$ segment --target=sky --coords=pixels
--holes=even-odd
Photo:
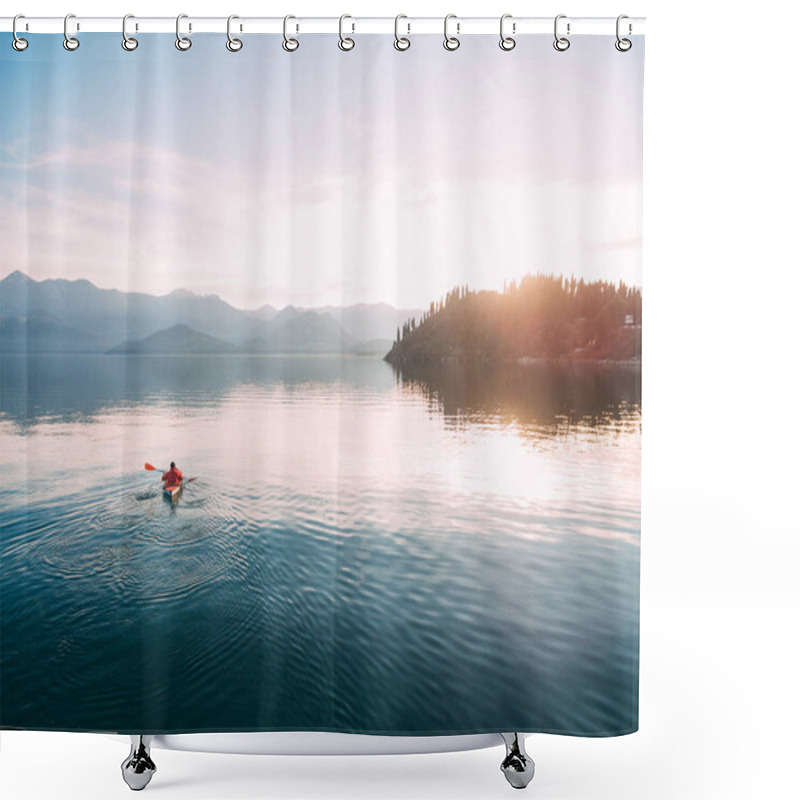
[[[135,52],[123,51],[117,34],[86,34],[76,52],[65,51],[61,34],[30,35],[26,52],[15,52],[6,33],[0,36],[0,278],[18,269],[35,278],[88,279],[100,287],[163,294],[179,288],[218,296],[241,308],[386,302],[399,307],[425,307],[457,284],[497,290],[507,281],[537,271],[641,284],[641,136],[643,44],[622,55],[613,47],[614,36],[575,36],[568,52],[555,52],[550,36],[526,35],[510,53],[499,49],[496,36],[469,36],[455,53],[443,49],[441,36],[418,34],[407,52],[396,52],[388,35],[360,35],[352,52],[339,51],[336,35],[306,35],[296,53],[285,53],[276,34],[248,35],[240,53],[228,53],[223,34],[196,34],[191,50],[178,52],[172,34],[146,34]]]

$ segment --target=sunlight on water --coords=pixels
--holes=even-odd
[[[530,367],[501,382],[400,375],[382,361],[362,359],[38,357],[3,357],[0,417],[2,500],[2,724],[19,727],[111,730],[323,729],[397,733],[508,730],[607,733],[635,728],[638,632],[640,402],[638,370],[606,367]],[[174,505],[162,498],[157,474],[143,470],[145,460],[164,468],[172,460],[194,481]]]

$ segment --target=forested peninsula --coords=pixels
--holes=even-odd
[[[456,287],[417,318],[412,316],[398,329],[393,346],[383,359],[396,366],[436,363],[524,361],[528,359],[553,359],[634,361],[641,358],[641,323],[642,301],[640,288],[603,281],[586,282],[572,277],[530,274],[505,286],[503,291],[473,291],[467,286]]]

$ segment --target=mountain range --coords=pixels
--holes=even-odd
[[[215,295],[199,295],[181,288],[163,296],[99,288],[87,280],[48,279],[39,282],[17,270],[0,281],[0,353],[109,353],[168,354],[299,353],[311,354],[336,353],[384,354],[391,345],[397,329],[405,319],[420,313],[418,309],[397,309],[384,303],[300,308],[290,305],[280,310],[268,305],[255,310],[239,310]]]

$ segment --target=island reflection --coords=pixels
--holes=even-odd
[[[425,365],[405,365],[395,368],[396,382],[407,393],[424,396],[433,414],[442,414],[457,425],[490,421],[533,427],[539,432],[564,433],[576,426],[597,428],[617,427],[622,423],[638,426],[641,418],[641,363],[611,363],[576,361],[541,360],[524,363],[481,363]]]

